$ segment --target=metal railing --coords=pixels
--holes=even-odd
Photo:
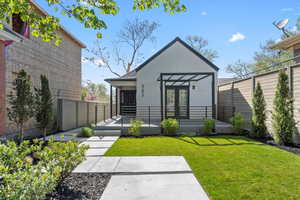
[[[163,111],[161,113],[161,106],[120,106],[120,120],[119,122],[123,128],[126,123],[128,125],[132,121],[137,120],[145,122],[144,126],[150,126],[155,125],[156,127],[160,127],[160,124],[163,119],[169,118],[173,118],[178,119],[179,123],[193,122],[198,122],[204,118],[216,118],[217,115],[215,106],[171,106],[163,107]],[[228,109],[229,110],[235,110],[231,108],[226,108],[226,113]]]

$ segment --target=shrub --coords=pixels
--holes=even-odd
[[[177,130],[178,130],[179,126],[179,124],[177,120],[172,118],[167,118],[169,119],[165,119],[161,122],[161,126],[164,128],[164,133],[167,135],[175,135]]]
[[[251,136],[257,138],[265,138],[266,136],[266,132],[267,130],[265,122],[266,120],[266,111],[265,106],[266,108],[266,103],[264,97],[264,95],[259,82],[258,83],[255,89],[252,101],[253,108],[252,109],[252,121],[251,119],[252,127]]]
[[[140,130],[141,126],[145,123],[143,121],[139,121],[138,120],[134,121],[131,121],[131,127],[129,127],[128,132],[134,136],[137,137],[141,136],[140,135]]]
[[[215,120],[211,118],[204,118],[203,121],[204,121],[203,134],[204,135],[210,135],[213,131],[215,128]]]
[[[47,130],[51,125],[53,121],[53,113],[52,109],[53,104],[53,100],[50,89],[49,85],[49,81],[45,75],[41,75],[40,77],[41,87],[39,88],[35,88],[35,117],[38,127],[42,130],[43,134],[44,141],[47,135]]]
[[[83,127],[81,130],[80,135],[79,133],[78,137],[90,137],[94,135],[94,133],[93,129],[92,129],[88,127]]]
[[[96,128],[96,124],[92,123],[91,123],[87,126],[92,129]]]
[[[34,199],[36,200],[45,199],[47,194],[52,192],[65,175],[72,171],[76,165],[80,163],[84,158],[84,151],[88,148],[85,146],[79,146],[79,144],[74,142],[60,143],[50,141],[47,147],[42,141],[35,140],[32,145],[27,141],[22,142],[18,147],[15,142],[8,142],[5,144],[0,144],[0,199],[14,200],[19,199],[29,200]]]
[[[272,124],[274,132],[274,138],[276,143],[280,144],[289,145],[293,143],[292,139],[296,123],[295,122],[293,115],[293,101],[290,90],[288,84],[288,77],[284,70],[280,70],[278,80],[274,101],[274,109],[272,115]]]
[[[245,120],[241,114],[240,113],[236,113],[233,117],[230,118],[230,122],[232,123],[235,133],[236,134],[240,135],[242,134],[244,130],[243,130],[245,126]]]
[[[8,100],[9,106],[7,109],[7,113],[9,120],[15,123],[19,130],[19,140],[23,142],[24,134],[24,126],[28,120],[32,118],[34,113],[34,100],[32,90],[32,84],[30,76],[28,75],[26,71],[22,69],[18,72],[17,77],[14,81],[12,90],[8,96]]]

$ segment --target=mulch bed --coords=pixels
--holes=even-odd
[[[101,196],[111,177],[111,175],[107,174],[85,173],[73,173],[65,179],[62,184],[61,184],[57,187],[55,191],[48,195],[46,199],[49,200],[99,200]]]
[[[275,140],[268,140],[266,141],[265,142],[265,143],[276,147],[281,149],[295,154],[300,155],[300,147],[299,145],[289,146],[278,145],[273,141]]]

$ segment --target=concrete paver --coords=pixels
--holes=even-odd
[[[107,148],[98,148],[100,149],[96,148],[98,149],[94,148],[91,148],[86,151],[86,155],[87,157],[90,156],[101,156],[105,154],[105,152],[109,149]]]
[[[190,174],[164,174],[132,175],[116,175],[112,177],[102,195],[101,200],[114,200],[118,199],[131,200],[140,200],[138,199],[148,200],[209,200],[207,195],[193,174],[189,173]]]

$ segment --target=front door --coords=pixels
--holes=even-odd
[[[136,90],[121,90],[120,93],[120,102],[121,110],[120,108],[121,114],[122,115],[135,115],[136,113]]]
[[[185,119],[189,118],[189,87],[187,86],[166,86],[165,106],[165,111],[167,119],[168,118],[174,118]]]

